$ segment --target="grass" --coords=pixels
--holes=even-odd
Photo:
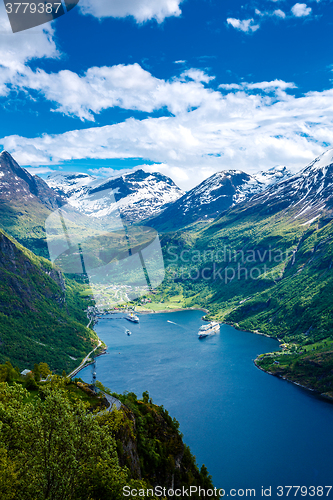
[[[167,300],[163,299],[160,301],[152,301],[152,302],[140,305],[136,305],[136,309],[138,312],[147,310],[158,311],[170,309],[182,309],[186,308],[186,303],[184,302],[184,298],[182,294],[175,296],[171,297]]]

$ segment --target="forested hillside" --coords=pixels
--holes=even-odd
[[[88,322],[85,310],[89,302],[80,297],[82,286],[75,281],[65,277],[49,261],[35,255],[0,230],[0,361],[9,360],[21,369],[32,368],[34,364],[43,360],[49,364],[52,370],[61,373],[64,368],[69,373],[97,343],[97,336],[93,331],[84,327]]]
[[[204,465],[199,472],[195,459],[187,446],[183,444],[178,422],[170,417],[164,408],[154,405],[146,392],[140,400],[132,393],[120,397],[123,402],[121,409],[110,412],[104,411],[103,394],[97,397],[87,385],[80,382],[72,382],[66,378],[55,376],[48,382],[39,382],[36,370],[31,376],[29,383],[18,376],[15,370],[0,366],[0,378],[10,380],[0,382],[0,482],[0,495],[3,500],[34,500],[38,499],[67,500],[108,500],[124,498],[124,486],[137,492],[125,496],[131,499],[140,496],[159,498],[152,493],[152,488],[159,485],[167,489],[196,487],[213,488],[212,481]],[[198,494],[193,493],[192,498],[199,498]],[[148,487],[151,492],[146,494]],[[23,386],[29,386],[29,391]]]

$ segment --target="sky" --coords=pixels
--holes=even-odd
[[[81,0],[78,6],[53,22],[18,33],[12,33],[4,5],[0,4],[0,145],[14,156],[18,163],[33,173],[44,176],[54,171],[77,171],[105,177],[135,168],[161,172],[170,177],[183,189],[189,189],[217,171],[235,169],[252,173],[283,164],[296,171],[333,145],[333,46],[332,42],[333,10],[332,0],[309,0],[305,3],[282,0]]]

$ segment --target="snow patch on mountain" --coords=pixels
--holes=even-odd
[[[51,174],[47,177],[46,181],[49,187],[60,193],[64,194],[68,198],[72,197],[75,198],[79,197],[85,194],[89,191],[89,186],[98,180],[96,177],[83,173],[54,173],[56,174]]]
[[[193,207],[193,202],[195,206],[204,204],[207,205],[218,202],[219,199],[228,198],[233,197],[230,206],[243,202],[257,193],[261,192],[269,186],[292,175],[290,171],[285,166],[270,168],[268,171],[261,171],[253,175],[247,174],[239,170],[230,170],[219,172],[213,175],[183,196],[185,213]]]
[[[307,223],[313,222],[327,211],[333,209],[333,149],[330,149],[312,161],[302,170],[296,174],[275,184],[256,196],[251,200],[254,204],[263,203],[272,207],[276,204],[283,202],[288,210],[293,210],[293,219],[308,219]]]
[[[102,180],[86,174],[58,174],[47,177],[47,182],[50,187],[64,193],[67,197],[70,204],[87,215],[101,218],[118,212],[127,222],[134,222],[157,215],[165,206],[177,200],[183,193],[171,179],[159,173],[147,173],[140,169],[133,172]]]
[[[134,222],[146,219],[158,219],[163,221],[179,223],[188,219],[189,223],[200,218],[215,217],[225,210],[254,196],[273,184],[279,181],[289,178],[292,174],[283,166],[278,166],[257,174],[251,175],[239,170],[228,170],[216,173],[185,194],[177,187],[171,179],[157,172],[153,173],[147,173],[140,169],[133,172],[106,179],[99,179],[88,174],[58,173],[51,175],[47,178],[48,185],[66,197],[71,205],[86,215],[100,218],[120,214],[126,221]]]
[[[333,149],[330,149],[324,152],[324,153],[313,160],[303,171],[305,174],[306,170],[309,173],[317,170],[317,171],[322,169],[325,170],[329,166],[333,164]]]
[[[292,176],[291,170],[288,170],[286,166],[276,166],[271,168],[266,171],[260,171],[252,176],[259,182],[267,186],[275,183],[285,179]]]
[[[216,173],[188,192],[167,208],[150,222],[153,226],[162,230],[176,229],[178,227],[183,227],[195,221],[210,218],[214,218],[233,206],[249,199],[264,190],[269,186],[292,175],[290,171],[284,166],[279,166],[264,172],[259,172],[253,175],[248,174],[239,170],[228,170]]]

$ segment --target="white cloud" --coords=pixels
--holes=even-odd
[[[197,69],[193,68],[182,72],[181,77],[185,79],[186,77],[196,82],[200,82],[209,83],[210,81],[215,79],[215,76],[208,76],[204,71]]]
[[[48,167],[27,167],[26,170],[32,175],[36,175],[45,174],[50,172],[54,172],[55,171],[51,169]]]
[[[245,84],[239,89],[225,94],[200,87],[205,96],[197,108],[185,111],[185,106],[179,106],[184,110],[175,116],[139,120],[132,118],[118,124],[71,131],[61,134],[30,138],[11,136],[4,138],[0,142],[22,165],[59,165],[65,160],[89,158],[94,159],[129,158],[147,158],[157,165],[144,167],[149,170],[158,170],[172,177],[183,188],[189,188],[215,171],[233,168],[252,172],[281,164],[300,168],[325,149],[327,144],[333,146],[333,90],[309,93],[301,97],[296,97],[284,91],[293,87],[291,83],[276,81]],[[187,99],[186,88],[195,82],[185,82],[183,98]],[[147,102],[153,95],[147,87]]]
[[[259,89],[268,91],[272,89],[276,89],[285,90],[289,88],[294,88],[296,87],[294,83],[289,82],[285,82],[281,80],[276,80],[268,82],[269,81],[267,81],[255,83],[244,83],[243,85],[248,89]]]
[[[214,78],[197,69],[190,69],[182,74],[183,81],[176,79],[169,81],[162,80],[154,77],[137,63],[130,65],[118,65],[111,67],[92,67],[82,76],[67,70],[54,74],[49,74],[42,70],[32,71],[27,69],[23,75],[16,82],[17,88],[40,91],[47,99],[56,103],[56,110],[65,114],[77,116],[81,119],[94,120],[94,113],[98,113],[105,109],[117,106],[121,108],[149,112],[165,107],[173,114],[185,112],[190,108],[200,106],[204,100],[208,99],[212,91],[205,88],[201,82],[207,83]],[[193,81],[184,81],[185,76]]]
[[[137,64],[98,68],[90,68],[83,76],[67,70],[54,74],[49,74],[42,70],[32,71],[28,65],[32,59],[59,57],[55,43],[52,24],[12,35],[4,6],[0,3],[0,95],[7,95],[11,88],[35,90],[55,104],[58,111],[90,120],[104,109],[117,106],[122,108],[150,112],[166,107],[174,116],[137,120],[133,118],[114,125],[71,131],[61,134],[30,138],[14,135],[3,138],[0,142],[23,165],[29,165],[32,173],[47,173],[52,166],[71,159],[146,158],[157,164],[144,166],[147,171],[158,170],[170,176],[184,188],[189,188],[214,172],[226,168],[240,168],[250,172],[280,164],[294,165],[300,167],[323,150],[322,144],[333,144],[333,91],[314,92],[298,98],[285,92],[295,85],[278,79],[271,82],[222,84],[223,93],[204,87],[214,78],[193,67],[184,72],[181,77],[166,81],[155,77]],[[236,19],[232,26],[246,33],[258,28],[252,19],[241,21]],[[171,3],[154,0],[155,12],[163,5]],[[110,175],[111,170],[103,168],[98,175]]]
[[[245,20],[241,20],[234,18],[227,18],[227,23],[237,29],[246,33],[255,32],[258,28],[259,30],[259,26],[258,24],[254,24],[254,20],[253,18]]]
[[[189,187],[189,183],[192,172],[194,172],[196,177],[196,183],[199,183],[207,177],[205,174],[205,169],[200,172],[196,170],[192,171],[177,166],[173,166],[165,163],[160,163],[162,164],[145,165],[141,167],[146,171],[152,173],[157,171],[171,178],[179,186],[183,186],[185,190],[187,185]],[[211,176],[214,172],[212,170]]]
[[[284,19],[286,16],[286,15],[282,10],[278,9],[274,11],[273,14],[274,15],[276,16]]]
[[[17,77],[21,74],[25,72],[27,68],[26,64],[33,59],[48,58],[54,58],[59,56],[53,37],[54,32],[51,24],[42,25],[20,33],[12,33],[9,21],[6,13],[4,4],[0,2],[0,45],[1,49],[0,54],[0,95],[7,95],[9,92],[9,84],[15,85]]]
[[[280,90],[284,91],[289,88],[296,88],[295,84],[291,82],[285,82],[281,80],[276,80],[268,82],[268,81],[253,83],[243,82],[240,84],[223,84],[219,85],[219,88],[226,90],[261,90],[265,92],[279,91]]]
[[[220,83],[219,88],[226,90],[240,90],[244,88],[244,85],[242,84],[221,84]]]
[[[231,25],[235,28],[246,33],[251,33],[259,29],[262,22],[270,18],[278,18],[282,20],[289,19],[293,17],[305,17],[310,15],[312,11],[312,8],[307,6],[305,3],[297,3],[291,8],[291,12],[288,16],[282,9],[277,9],[273,11],[269,10],[262,11],[255,7],[254,11],[255,15],[259,17],[255,21],[253,18],[245,20],[240,20],[236,18],[228,18],[227,23]],[[319,3],[321,0],[309,0]],[[276,2],[281,0],[270,0]]]
[[[146,165],[141,165],[130,169],[116,169],[109,167],[94,168],[88,169],[88,171],[91,175],[104,178],[114,177],[118,177],[125,174],[130,173],[141,168],[145,170]]]
[[[294,16],[297,17],[305,17],[311,14],[312,9],[305,4],[303,3],[296,3],[292,8],[291,10]]]
[[[133,16],[137,22],[142,23],[154,19],[159,23],[163,22],[167,17],[174,16],[180,16],[181,12],[179,5],[183,0],[80,0],[79,6],[82,13],[91,15],[100,19],[107,17],[124,18],[128,16]]]

